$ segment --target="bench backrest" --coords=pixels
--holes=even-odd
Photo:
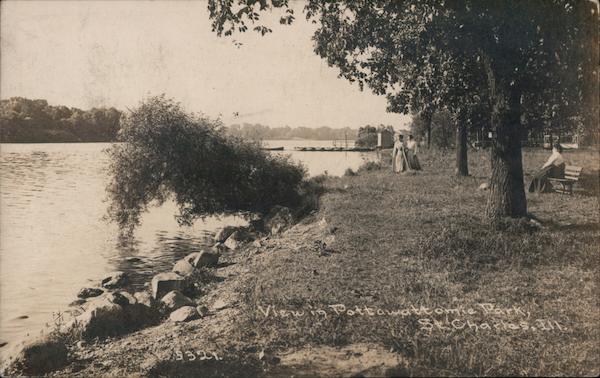
[[[582,167],[568,165],[568,166],[565,167],[565,179],[573,180],[574,181],[578,181],[579,178],[582,170]]]

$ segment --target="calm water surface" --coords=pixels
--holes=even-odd
[[[0,350],[4,352],[25,336],[39,333],[45,324],[53,322],[53,313],[67,309],[79,289],[86,285],[95,285],[104,274],[116,270],[126,271],[140,284],[156,272],[169,270],[175,260],[207,244],[216,230],[226,224],[244,224],[242,219],[230,217],[220,219],[212,218],[197,222],[190,227],[179,227],[174,218],[176,207],[170,202],[143,215],[143,223],[130,238],[121,238],[115,225],[105,222],[102,218],[106,210],[105,196],[107,157],[102,151],[111,144],[87,143],[83,144],[1,144],[0,150],[0,340],[10,344]],[[293,146],[332,146],[330,141],[298,141],[267,141],[265,145],[286,147],[286,151],[276,153],[292,154],[292,159],[303,162],[312,176],[326,171],[331,175],[340,175],[349,167],[355,169],[366,159],[373,159],[375,154],[335,152],[293,152]],[[138,257],[139,261],[129,263],[127,257]]]

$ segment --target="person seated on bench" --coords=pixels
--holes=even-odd
[[[549,158],[539,171],[535,175],[529,187],[529,192],[547,192],[552,191],[552,186],[548,179],[549,178],[564,178],[565,170],[565,161],[562,155],[562,147],[557,142],[553,148],[551,156]]]

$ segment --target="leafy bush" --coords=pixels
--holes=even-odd
[[[162,96],[150,98],[144,101],[126,117],[119,135],[120,142],[109,149],[111,180],[107,188],[110,202],[107,216],[122,227],[134,228],[140,222],[140,214],[153,204],[160,204],[172,197],[179,207],[178,223],[189,224],[196,218],[214,214],[254,212],[264,213],[273,206],[278,205],[293,207],[301,203],[300,192],[305,172],[304,168],[285,157],[275,156],[260,150],[259,146],[241,139],[227,136],[220,121],[185,113],[179,104]]]
[[[382,167],[381,163],[373,161],[368,161],[364,163],[358,168],[358,173],[365,171],[369,171],[380,170]]]
[[[320,200],[321,196],[325,193],[324,176],[315,176],[313,178],[303,181],[300,187],[300,199],[299,203],[294,210],[294,215],[296,219],[298,219],[310,214],[313,211],[319,208]]]

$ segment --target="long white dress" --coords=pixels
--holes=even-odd
[[[392,168],[393,172],[398,173],[406,171],[409,167],[406,158],[406,153],[404,143],[400,141],[396,141],[393,148],[392,157]]]

